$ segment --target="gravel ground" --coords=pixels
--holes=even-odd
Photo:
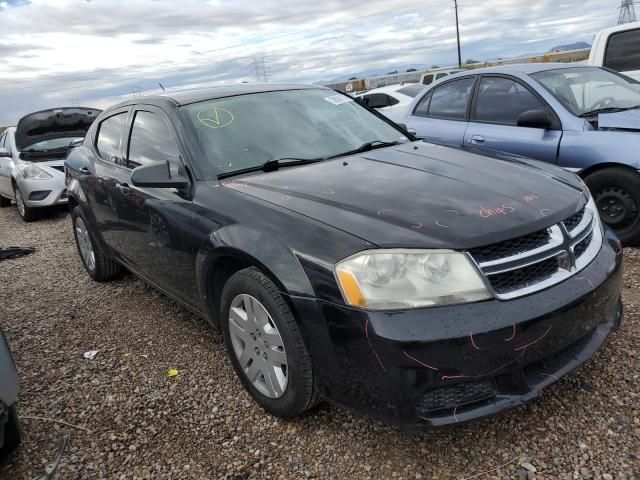
[[[21,449],[0,466],[1,479],[30,479],[43,473],[45,465],[54,458],[56,441],[66,432],[72,433],[56,479],[256,479],[263,478],[402,479],[531,478],[548,479],[640,479],[640,333],[640,250],[626,249],[624,296],[626,312],[622,328],[588,364],[545,391],[540,398],[516,410],[473,423],[422,432],[402,431],[325,404],[302,419],[286,422],[270,416],[257,407],[240,385],[226,356],[220,336],[201,320],[129,275],[109,284],[93,283],[83,270],[75,248],[68,215],[61,211],[32,224],[22,223],[13,207],[0,210],[0,244],[28,244],[37,247],[36,254],[0,262],[0,322],[10,342],[21,378],[20,415],[64,420],[88,431],[40,419],[23,418],[24,437]],[[98,350],[93,361],[83,358],[84,351]],[[180,372],[173,378],[166,374],[173,367]]]

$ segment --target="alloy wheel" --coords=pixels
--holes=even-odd
[[[264,306],[255,298],[246,294],[239,294],[232,300],[229,312],[229,333],[234,353],[244,374],[249,381],[260,393],[269,398],[279,398],[285,393],[288,382],[288,368],[287,357],[282,338],[274,321]]]
[[[80,253],[88,269],[94,272],[96,263],[95,255],[86,225],[81,217],[77,217],[75,221],[75,225],[76,237]]]

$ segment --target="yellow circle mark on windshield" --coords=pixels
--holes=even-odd
[[[227,110],[217,107],[212,107],[198,112],[197,117],[200,123],[210,128],[221,128],[227,126],[233,122],[234,118],[233,114]]]

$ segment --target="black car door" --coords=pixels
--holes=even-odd
[[[131,267],[157,285],[190,305],[199,309],[195,275],[195,254],[189,242],[190,235],[191,203],[188,188],[183,191],[172,188],[146,188],[137,187],[131,183],[131,171],[137,167],[155,162],[169,161],[171,173],[188,177],[182,161],[182,155],[171,124],[165,113],[157,107],[144,105],[135,107],[131,115],[125,141],[127,181],[120,184],[117,190],[119,196],[118,203],[123,206],[118,212],[118,223],[124,229],[121,233],[124,241],[119,244],[119,254]]]
[[[123,152],[123,144],[130,111],[130,107],[124,107],[113,111],[111,115],[101,120],[97,127],[93,143],[94,160],[93,164],[94,168],[93,172],[87,169],[80,172],[84,175],[82,179],[87,185],[88,199],[96,221],[96,226],[102,239],[113,252],[117,255],[126,240],[122,235],[123,227],[119,222],[119,213],[124,207],[119,188],[129,180],[130,173],[126,166],[125,156]]]

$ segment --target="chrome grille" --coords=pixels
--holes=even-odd
[[[591,262],[598,252],[602,244],[602,233],[595,209],[591,203],[563,221],[544,230],[503,242],[469,250],[470,254],[486,277],[496,298],[506,300],[530,294],[556,284],[568,278]]]

